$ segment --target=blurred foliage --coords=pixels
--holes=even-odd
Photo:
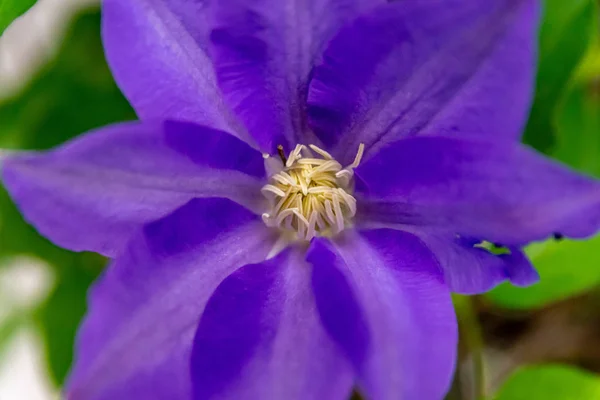
[[[574,79],[579,82],[592,80],[594,78],[598,76],[598,71],[600,71],[600,31],[599,34],[595,35],[592,39],[593,44],[579,67],[576,72]]]
[[[100,23],[99,10],[82,16],[75,22],[63,43],[58,55],[23,92],[12,99],[0,104],[0,142],[4,148],[46,149],[54,146],[90,129],[117,121],[135,119],[135,115],[115,84],[105,60],[99,35]]]
[[[547,366],[526,367],[519,370],[511,377],[507,381],[493,400],[600,400],[600,377],[571,367],[558,365],[545,365]]]
[[[28,316],[21,313],[22,310],[18,310],[18,312],[10,312],[0,320],[0,359],[2,359],[2,354],[10,340],[20,327],[24,324],[28,322]],[[6,298],[0,297],[0,301],[5,301]]]
[[[35,4],[36,0],[0,0],[0,36],[11,22],[18,17],[28,10],[29,8]]]
[[[596,0],[545,0],[539,40],[539,64],[534,102],[524,136],[524,141],[542,151],[548,151],[554,146],[556,132],[553,119],[555,110],[560,101],[576,67],[584,56],[591,40],[596,31],[598,22]]]
[[[73,357],[73,347],[77,329],[86,310],[86,302],[87,290],[98,275],[105,263],[104,259],[96,254],[88,253],[80,253],[65,257],[64,263],[60,265],[61,271],[57,284],[47,300],[42,305],[35,315],[37,323],[44,338],[47,350],[49,367],[52,377],[57,384],[61,384],[64,380],[70,367]]]
[[[594,71],[590,67],[588,73],[595,72],[595,76],[590,76],[586,79],[573,83],[556,114],[556,122],[557,132],[555,149],[552,154],[560,160],[582,171],[600,178],[600,65],[596,65]],[[600,59],[600,49],[595,49],[589,54],[596,54]]]
[[[600,235],[588,241],[551,241],[533,244],[525,250],[539,272],[541,279],[539,283],[526,288],[514,286],[508,283],[504,283],[489,293],[487,297],[498,305],[509,308],[524,309],[544,306],[549,303],[567,298],[594,288],[600,284]]]
[[[135,115],[115,84],[105,61],[99,34],[100,28],[100,15],[98,10],[93,10],[76,19],[67,35],[55,60],[49,63],[21,93],[0,104],[0,148],[43,149],[52,147],[90,129],[117,121],[135,119]],[[70,366],[76,329],[85,311],[85,298],[88,287],[97,276],[105,262],[101,257],[94,254],[73,253],[54,246],[26,224],[8,197],[4,189],[0,188],[0,257],[4,258],[19,254],[29,254],[47,261],[56,273],[56,285],[50,296],[35,314],[35,319],[41,329],[46,345],[50,370],[56,383],[61,384]],[[9,330],[12,325],[0,326],[0,341],[4,331]]]

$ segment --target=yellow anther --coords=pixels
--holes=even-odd
[[[297,145],[289,154],[287,159],[280,149],[280,157],[284,162],[284,168],[270,177],[270,182],[262,188],[262,192],[270,201],[270,210],[263,214],[263,220],[268,226],[275,227],[287,233],[292,232],[298,240],[310,241],[314,237],[320,235],[330,236],[338,233],[348,226],[356,213],[356,201],[352,194],[353,169],[359,166],[365,147],[362,143],[352,164],[344,168],[327,152],[314,145]]]

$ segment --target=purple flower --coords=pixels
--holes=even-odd
[[[480,293],[507,279],[519,285],[534,283],[538,276],[520,249],[527,243],[557,234],[577,239],[594,234],[600,227],[600,185],[518,144],[532,96],[539,11],[536,0],[407,0],[388,3],[382,0],[135,0],[103,0],[103,34],[107,57],[117,81],[142,120],[103,128],[50,152],[13,158],[4,165],[3,180],[27,219],[45,236],[67,249],[95,251],[115,259],[90,294],[90,309],[78,338],[76,361],[67,387],[71,399],[346,399],[355,386],[369,399],[439,400],[447,391],[455,364],[457,327],[449,292]],[[482,243],[500,243],[510,254],[493,255]]]

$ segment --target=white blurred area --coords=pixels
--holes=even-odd
[[[0,37],[0,100],[11,95],[21,88],[38,69],[51,57],[58,51],[58,44],[65,33],[70,19],[76,12],[84,8],[100,3],[100,0],[38,0],[36,4],[22,16],[13,22]]]
[[[0,340],[0,400],[52,400],[60,398],[59,389],[55,387],[49,378],[45,361],[42,341],[31,318],[31,312],[46,299],[54,284],[54,279],[51,268],[41,261],[31,258],[19,257],[0,267],[0,338],[5,331],[8,338],[3,344]],[[26,84],[29,80],[56,52],[60,41],[66,32],[71,17],[79,10],[97,4],[101,0],[39,0],[36,4],[25,14],[13,22],[0,37],[0,100],[11,96]],[[0,225],[3,218],[0,214]]]
[[[57,389],[53,387],[46,374],[42,359],[43,349],[39,337],[31,327],[23,327],[19,333],[13,337],[2,354],[0,366],[0,400],[51,400],[60,398]]]
[[[58,389],[53,386],[47,374],[47,367],[45,363],[41,339],[35,328],[31,314],[40,303],[46,299],[54,283],[52,271],[48,265],[39,260],[26,257],[18,257],[0,266],[0,330],[6,332],[6,341],[0,342],[0,400],[46,400],[58,398]]]

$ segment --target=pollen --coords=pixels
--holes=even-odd
[[[267,226],[277,228],[286,233],[291,233],[299,240],[309,241],[316,236],[333,236],[343,231],[351,222],[356,213],[356,200],[353,196],[353,171],[360,163],[364,150],[364,145],[360,144],[353,163],[344,167],[326,151],[314,145],[297,145],[286,158],[280,149],[280,155],[283,162],[283,168],[271,176],[268,184],[262,188],[262,192],[269,201],[269,211],[261,216]]]

